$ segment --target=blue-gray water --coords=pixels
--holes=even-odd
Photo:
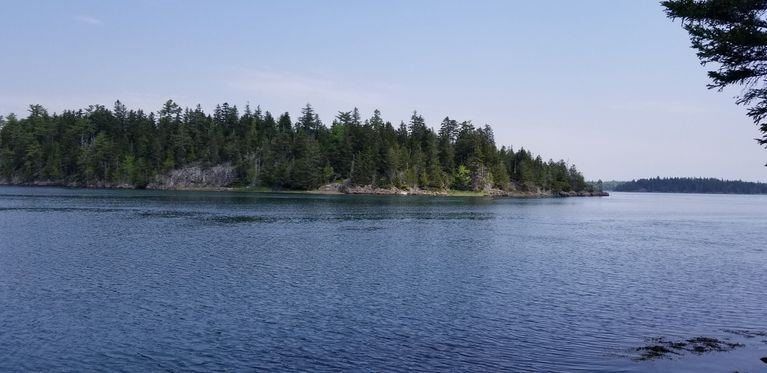
[[[615,194],[611,197],[527,200],[466,198],[343,196],[280,194],[125,191],[0,187],[0,371],[206,371],[297,370],[420,371],[761,371],[765,366],[758,358],[767,355],[767,337],[741,338],[725,333],[726,328],[767,331],[767,196]],[[679,339],[704,336],[736,339],[747,345],[734,351],[645,362],[634,361],[632,349],[660,336]]]

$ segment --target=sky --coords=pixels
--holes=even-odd
[[[742,107],[733,104],[739,89],[717,92],[706,89],[707,77],[680,25],[667,20],[659,3],[653,0],[505,1],[386,0],[382,1],[192,1],[188,0],[128,1],[72,1],[0,0],[2,23],[0,30],[0,114],[26,115],[29,104],[43,104],[51,113],[101,104],[110,107],[118,98],[130,108],[157,111],[168,98],[190,108],[198,104],[209,111],[218,103],[259,106],[274,113],[289,112],[295,116],[309,102],[328,125],[337,113],[358,107],[366,118],[379,108],[384,118],[396,125],[417,110],[433,128],[445,117],[493,126],[497,145],[523,147],[547,159],[562,159],[575,164],[589,180],[623,180],[660,176],[691,176],[767,181],[767,152],[753,140],[761,135]]]

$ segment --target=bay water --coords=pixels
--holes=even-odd
[[[9,187],[0,187],[0,371],[340,371],[656,371],[759,371],[767,366],[758,359],[767,355],[767,300],[767,196],[615,193],[603,198],[507,199],[464,197],[360,196],[279,193],[200,192]],[[679,340],[700,336],[712,337],[744,344],[731,352],[685,353],[652,360],[639,360],[637,349],[656,337]]]

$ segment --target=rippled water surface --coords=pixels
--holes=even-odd
[[[611,197],[527,200],[471,198],[342,196],[317,195],[88,190],[0,187],[0,371],[73,371],[96,370],[155,371],[267,370],[456,371],[760,371],[767,366],[758,359],[767,355],[767,337],[748,338],[728,333],[728,329],[767,331],[767,196],[615,194]],[[701,336],[728,338],[746,345],[733,351],[699,355],[687,354],[654,361],[636,361],[634,349],[657,337],[681,339]]]

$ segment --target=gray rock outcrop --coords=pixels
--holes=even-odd
[[[222,188],[229,186],[237,180],[237,176],[235,168],[229,164],[221,164],[208,167],[203,167],[199,165],[192,165],[177,169],[170,170],[164,174],[156,176],[155,181],[149,184],[147,188],[154,189],[199,189]]]

